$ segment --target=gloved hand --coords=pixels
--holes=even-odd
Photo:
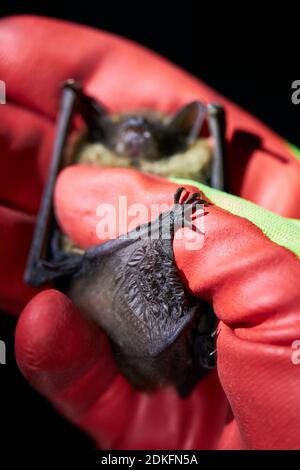
[[[298,275],[295,256],[271,242],[246,220],[234,217],[212,207],[211,225],[206,227],[206,248],[199,253],[202,269],[200,275],[188,257],[184,257],[185,271],[190,267],[197,279],[190,277],[194,293],[212,299],[218,315],[223,322],[218,341],[219,374],[234,416],[233,420],[223,390],[215,373],[210,374],[198,387],[188,400],[182,402],[171,389],[158,392],[151,397],[134,392],[116,371],[109,352],[106,337],[89,325],[64,296],[54,291],[45,291],[30,303],[21,318],[17,333],[17,355],[20,366],[33,384],[53,401],[62,412],[89,432],[102,447],[190,448],[299,447],[296,386],[297,369],[289,360],[289,345],[297,330],[295,310],[299,307],[299,299],[291,292]],[[36,212],[47,172],[53,137],[53,125],[58,103],[60,82],[71,77],[83,81],[86,91],[101,100],[114,112],[149,106],[168,113],[194,98],[206,101],[219,101],[225,106],[228,116],[228,134],[230,187],[231,191],[286,216],[299,217],[299,164],[286,143],[260,123],[212,91],[200,82],[157,56],[129,42],[107,34],[53,20],[19,17],[0,21],[0,78],[6,81],[8,104],[1,107],[1,170],[0,174],[2,241],[1,248],[1,308],[16,314],[35,291],[24,287],[22,277]],[[130,195],[139,180],[136,175],[129,184],[114,190]],[[250,240],[258,254],[242,250]],[[168,188],[161,198],[170,198],[175,188]],[[157,188],[151,181],[148,198],[154,192]],[[180,246],[176,251],[176,261],[180,265]],[[260,247],[261,241],[269,247]],[[271,266],[273,281],[269,278]]]
[[[210,301],[220,321],[217,343],[217,370],[210,373],[196,387],[189,397],[182,401],[172,388],[165,388],[150,395],[134,390],[115,368],[107,338],[99,328],[87,321],[66,296],[54,290],[47,290],[36,296],[27,306],[19,319],[16,335],[16,353],[19,367],[32,385],[49,399],[60,412],[91,435],[101,448],[124,449],[298,449],[300,444],[299,389],[299,367],[292,363],[292,343],[300,337],[300,228],[298,224],[267,211],[248,201],[220,192],[199,184],[197,185],[211,202],[204,217],[204,246],[198,250],[187,251],[184,238],[180,237],[174,239],[175,260],[184,281],[193,294]],[[57,184],[55,198],[56,213],[64,232],[80,245],[86,247],[100,242],[95,231],[99,220],[96,210],[100,203],[110,203],[117,209],[116,220],[123,221],[127,214],[118,210],[118,197],[126,195],[128,207],[135,203],[143,203],[149,210],[151,202],[172,204],[173,196],[177,186],[184,186],[192,190],[194,183],[184,180],[168,181],[162,178],[142,174],[132,169],[102,169],[76,165],[63,170]]]
[[[286,142],[252,117],[210,89],[198,80],[160,57],[127,40],[82,26],[44,18],[20,16],[2,19],[0,23],[0,79],[5,81],[7,90],[7,104],[1,106],[0,143],[1,147],[0,198],[1,243],[0,248],[0,309],[17,315],[26,303],[37,291],[24,286],[22,279],[42,190],[46,180],[54,133],[54,122],[57,111],[61,82],[72,77],[82,82],[86,91],[103,102],[114,112],[149,107],[165,112],[171,112],[195,98],[207,102],[220,102],[225,106],[227,113],[228,129],[227,133],[228,149],[227,171],[229,176],[230,191],[285,216],[300,217],[300,165]]]

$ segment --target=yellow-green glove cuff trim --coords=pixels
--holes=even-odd
[[[190,180],[179,178],[170,178],[170,180],[180,185],[191,185],[199,188],[207,197],[213,203],[223,209],[233,214],[247,219],[257,226],[269,239],[278,244],[293,252],[296,256],[300,258],[300,221],[292,219],[284,218],[249,201],[238,197],[212,188],[203,184]]]

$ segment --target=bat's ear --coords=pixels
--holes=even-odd
[[[204,122],[207,110],[206,106],[202,103],[198,101],[194,101],[183,107],[178,111],[169,123],[168,127],[171,131],[181,135],[186,139],[187,144],[193,143],[197,138]]]

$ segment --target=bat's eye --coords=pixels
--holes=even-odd
[[[121,155],[125,155],[130,157],[139,159],[140,158],[152,159],[157,157],[157,144],[149,125],[145,119],[141,118],[131,118],[120,127],[116,145],[116,152]]]

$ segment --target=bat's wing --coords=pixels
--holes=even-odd
[[[158,324],[156,330],[152,325],[150,336],[151,340],[148,345],[148,352],[150,356],[155,357],[172,344],[187,326],[189,325],[193,318],[196,310],[197,309],[193,307],[187,312],[185,316],[175,323],[171,322],[169,324],[161,325]]]
[[[77,94],[73,81],[69,81],[64,87],[60,105],[60,109],[58,117],[56,135],[48,180],[43,196],[40,208],[24,277],[24,281],[31,286],[40,286],[46,282],[54,280],[68,275],[76,269],[79,264],[81,259],[80,255],[76,255],[64,253],[53,253],[52,244],[55,231],[58,230],[53,209],[53,194],[56,178],[58,173],[65,163],[63,160],[63,152],[68,133],[71,123],[73,114],[77,101]]]
[[[58,281],[72,276],[75,272],[79,270],[81,265],[82,259],[82,255],[73,255],[69,254],[71,255],[66,255],[64,259],[54,259],[51,261],[41,260],[37,260],[36,263],[31,266],[30,272],[27,271],[24,278],[27,283],[34,287],[39,287],[48,282]]]

